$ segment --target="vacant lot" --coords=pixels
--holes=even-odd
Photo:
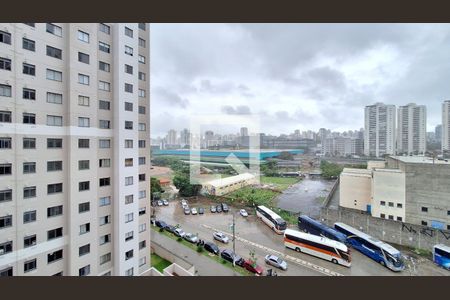
[[[282,191],[286,189],[292,185],[300,181],[301,180],[300,178],[286,177],[273,177],[261,176],[260,179],[261,184],[265,184],[272,185],[276,188]]]

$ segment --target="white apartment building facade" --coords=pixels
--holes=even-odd
[[[398,108],[397,141],[397,154],[424,154],[426,151],[426,120],[427,122],[426,113],[426,107],[423,105],[416,105],[414,102]]]
[[[450,100],[446,100],[442,105],[442,150],[445,151],[450,151]]]
[[[150,270],[149,231],[150,189],[150,144],[149,53],[150,31],[149,24],[141,23],[114,24],[80,23],[0,23],[0,275],[9,276],[63,275],[72,276],[99,275],[138,275]]]
[[[395,133],[396,109],[394,105],[386,105],[382,103],[376,103],[376,104],[365,107],[365,119],[364,142],[364,154],[367,156],[380,157],[386,154],[391,155],[395,153]]]

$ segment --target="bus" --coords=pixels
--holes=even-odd
[[[404,270],[405,266],[400,251],[388,244],[374,238],[369,235],[347,225],[346,224],[338,222],[334,224],[335,229],[347,236],[347,243],[360,252],[393,271],[398,272]]]
[[[450,270],[450,247],[442,244],[438,244],[433,247],[433,261],[438,265],[448,270]]]
[[[350,251],[346,245],[340,242],[323,237],[290,229],[286,229],[284,235],[284,242],[286,247],[294,250],[300,252],[321,258],[347,267],[351,267],[351,258]]]
[[[261,205],[256,207],[256,213],[257,217],[261,219],[264,222],[278,234],[283,234],[286,228],[287,228],[287,224],[285,220],[271,210],[266,207]]]
[[[298,228],[303,231],[308,233],[325,237],[345,244],[347,239],[346,235],[308,216],[304,215],[300,215],[298,218]]]

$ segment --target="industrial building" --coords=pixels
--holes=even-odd
[[[245,186],[257,183],[256,177],[249,173],[246,173],[224,178],[217,179],[207,182],[202,185],[202,192],[210,195],[221,196],[229,193],[239,189]]]

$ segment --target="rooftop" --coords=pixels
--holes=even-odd
[[[421,156],[389,156],[392,158],[400,161],[406,163],[416,163],[429,164],[433,164],[433,158]],[[447,159],[447,161],[443,160],[438,160],[437,158],[435,159],[434,160],[434,164],[441,164],[450,165],[450,163]]]
[[[229,177],[212,180],[206,183],[208,184],[216,187],[223,186],[235,183],[240,181],[253,179],[256,177],[255,176],[249,173],[243,173],[245,174],[240,174],[235,176],[231,176]]]

